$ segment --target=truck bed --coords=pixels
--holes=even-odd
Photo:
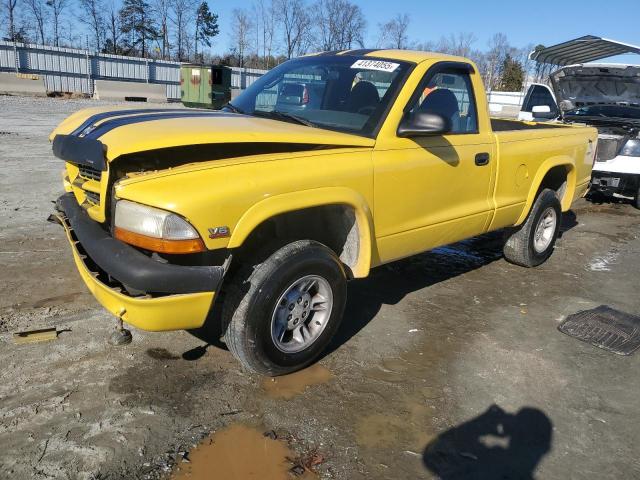
[[[547,129],[556,128],[562,128],[564,125],[548,123],[538,123],[524,122],[516,120],[497,118],[491,118],[490,120],[492,128],[494,132],[525,130]]]

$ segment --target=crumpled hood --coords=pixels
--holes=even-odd
[[[376,142],[369,138],[268,119],[218,111],[174,108],[142,109],[131,109],[125,107],[118,109],[88,109],[77,112],[59,125],[49,136],[52,141],[57,136],[75,137],[75,144],[90,143],[103,146],[106,158],[109,162],[125,154],[178,147],[187,147],[227,143],[240,144],[246,143],[271,145],[285,144],[309,145],[310,149],[317,147],[371,147]]]
[[[619,104],[623,103],[640,106],[640,66],[617,64],[582,64],[566,66],[551,74],[551,82],[559,107],[564,111],[590,104]]]

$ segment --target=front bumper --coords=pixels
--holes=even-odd
[[[112,237],[87,215],[77,203],[73,194],[65,194],[56,201],[56,216],[66,232],[77,268],[84,282],[99,302],[109,311],[127,323],[144,330],[157,331],[201,328],[211,307],[216,292],[224,275],[224,268],[220,266],[181,266],[155,261],[132,247]],[[139,296],[131,296],[126,290],[144,292]]]
[[[635,196],[640,186],[640,175],[635,175],[623,173],[600,171],[593,170],[592,174],[591,187],[591,191],[595,191],[600,192],[606,195],[610,195],[617,194],[625,196]]]

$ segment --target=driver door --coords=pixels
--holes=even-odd
[[[452,129],[445,134],[407,138],[397,136],[398,120],[389,119],[395,125],[385,125],[386,131],[381,132],[373,154],[374,170],[374,219],[380,262],[383,263],[424,251],[485,232],[492,213],[491,188],[493,184],[496,166],[493,137],[486,114],[479,116],[474,91],[481,84],[470,64],[447,62],[445,69],[436,64],[428,70],[404,109],[405,113],[427,109],[451,119]]]

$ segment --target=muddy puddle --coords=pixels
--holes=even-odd
[[[228,480],[248,480],[252,479],[271,480],[289,480],[294,477],[305,480],[309,480],[317,478],[314,474],[300,466],[296,466],[294,461],[295,455],[288,447],[285,442],[264,434],[258,430],[243,424],[234,424],[215,433],[189,452],[186,460],[181,460],[177,465],[171,477],[172,480],[209,480],[213,479]],[[291,470],[296,468],[302,469],[295,474]]]
[[[262,383],[262,388],[269,397],[280,399],[290,399],[304,392],[309,386],[323,384],[329,381],[333,375],[328,369],[319,364],[315,364],[305,369],[288,375],[271,378],[265,378]]]

